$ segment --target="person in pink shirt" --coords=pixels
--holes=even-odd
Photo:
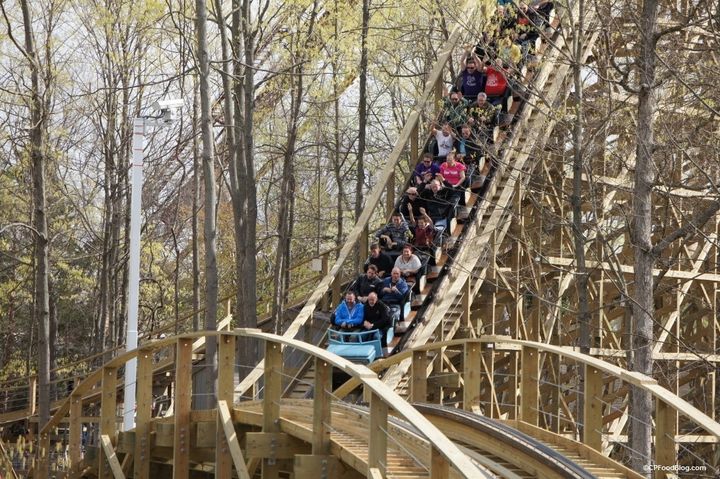
[[[456,199],[462,196],[462,188],[466,177],[465,172],[466,168],[464,164],[457,161],[455,156],[455,152],[453,151],[448,154],[445,162],[440,165],[440,172],[436,177],[446,187],[449,194],[448,198],[452,198]]]
[[[455,156],[455,152],[453,151],[448,154],[445,161],[440,166],[440,171],[436,178],[443,182],[446,187],[456,189],[461,187],[466,177],[465,172],[466,168],[464,164],[457,162]]]

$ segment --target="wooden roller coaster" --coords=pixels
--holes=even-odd
[[[393,355],[363,367],[325,351],[326,312],[340,300],[343,266],[356,246],[367,248],[370,223],[383,198],[391,211],[402,157],[419,158],[422,116],[434,112],[453,51],[463,38],[461,27],[452,31],[357,223],[330,268],[330,252],[323,256],[321,274],[299,282],[298,290],[320,281],[308,296],[297,295],[301,309],[279,337],[260,330],[230,330],[231,314],[220,322],[220,331],[188,333],[159,340],[145,339],[138,350],[125,352],[84,375],[59,381],[52,420],[25,443],[0,444],[0,476],[150,478],[155,477],[324,478],[643,477],[625,467],[629,393],[632,387],[648,390],[656,400],[653,418],[655,477],[682,476],[676,466],[702,467],[708,477],[717,473],[720,426],[715,420],[718,282],[717,222],[694,242],[678,248],[677,268],[658,272],[661,281],[674,287],[657,289],[661,322],[655,354],[666,374],[663,382],[626,370],[622,292],[608,280],[612,274],[629,275],[625,250],[610,259],[600,244],[589,243],[592,273],[590,295],[597,312],[590,356],[581,354],[575,348],[578,333],[564,306],[571,299],[574,281],[572,238],[563,225],[551,225],[553,235],[542,235],[543,207],[555,210],[556,217],[566,217],[561,199],[567,180],[562,161],[544,151],[557,121],[556,108],[566,102],[570,29],[548,28],[538,49],[540,63],[523,76],[526,94],[509,109],[513,121],[497,137],[495,178],[481,194],[469,190],[464,212],[407,321],[409,327]],[[219,352],[215,409],[194,410],[193,380],[207,336],[218,336]],[[118,429],[123,392],[118,386],[126,360],[138,359],[136,428],[127,432]],[[627,167],[601,177],[603,192],[594,214],[610,228],[614,220],[613,207],[627,198]],[[35,390],[31,378],[28,384],[5,385],[20,401],[0,409],[0,424],[34,417]],[[239,336],[252,339],[264,353],[264,359],[253,367],[235,364],[235,344]],[[591,55],[597,35],[589,14],[583,55]],[[350,379],[334,388],[332,371],[343,371]],[[558,8],[555,26],[576,17]],[[662,206],[679,218],[682,201]],[[691,197],[693,189],[667,192],[679,198]],[[684,303],[693,289],[705,301]],[[247,368],[242,381],[236,381],[237,368]],[[538,232],[529,242],[524,231]],[[694,351],[684,350],[684,344],[696,344]]]

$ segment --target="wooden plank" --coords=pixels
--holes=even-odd
[[[474,341],[469,341],[464,345],[463,378],[463,409],[467,411],[471,411],[476,407],[480,405],[481,384],[482,369],[481,367],[482,359],[481,343]]]
[[[134,461],[133,454],[131,453],[127,453],[124,457],[121,466],[122,473],[127,477],[130,473],[130,470],[133,465]]]
[[[387,442],[388,420],[388,407],[376,393],[372,392],[370,400],[370,417],[368,463],[369,469],[377,468],[383,477],[387,473],[386,469],[387,459]]]
[[[37,376],[33,376],[29,378],[28,391],[28,403],[27,416],[34,416],[36,412],[37,400]]]
[[[173,464],[173,479],[189,479],[190,431],[190,417],[192,393],[192,338],[179,338],[176,344],[176,362],[174,410]]]
[[[652,270],[654,276],[658,276],[663,273],[663,279],[678,279],[692,281],[720,282],[720,274],[708,273],[703,273],[688,271],[684,271],[673,269],[666,271],[657,268]],[[629,275],[634,274],[634,267],[629,265],[612,265],[607,262],[599,262],[592,260],[587,260],[586,265],[588,269],[598,269],[612,273],[619,272]],[[542,262],[549,265],[563,267],[567,268],[573,266],[576,261],[572,258],[550,257],[543,257]]]
[[[441,388],[453,388],[458,389],[462,387],[462,378],[460,373],[454,372],[436,372],[434,376],[428,378],[428,384],[432,389]],[[443,355],[439,354],[438,353],[436,363],[435,370],[440,371],[439,367]]]
[[[384,476],[381,471],[377,468],[372,467],[368,469],[368,479],[384,479]]]
[[[150,460],[151,456],[150,443],[150,422],[152,414],[152,403],[153,353],[153,349],[149,348],[143,348],[138,351],[136,388],[137,394],[137,408],[135,420],[136,424],[135,429],[134,461],[133,472],[135,479],[149,479],[150,475]]]
[[[219,447],[227,447],[238,475],[239,479],[251,479],[238,441],[237,436],[226,400],[218,400],[218,429],[223,434],[225,443]],[[232,474],[228,474],[225,469],[219,470],[216,465],[216,477],[232,477]]]
[[[264,379],[265,383],[264,387],[263,406],[263,433],[280,433],[280,403],[282,391],[282,362],[283,358],[281,345],[275,342],[269,341],[265,341],[265,349],[264,368],[265,372]],[[278,456],[265,455],[263,460],[262,469],[262,475],[264,479],[277,479],[279,476],[279,466],[276,460]],[[250,443],[250,439],[248,435],[248,455],[251,455],[249,451]]]
[[[77,395],[71,395],[70,400],[70,414],[69,437],[69,452],[70,470],[74,470],[79,464],[81,460],[81,447],[82,423],[81,419],[82,411],[82,398]]]
[[[113,367],[103,367],[102,372],[100,428],[100,435],[109,437],[111,441],[115,439],[116,435],[117,413],[117,368]],[[109,470],[106,461],[99,459],[99,470],[98,474],[101,479],[110,476],[111,470]]]
[[[678,429],[677,412],[660,399],[656,399],[656,411],[655,424],[656,428],[655,447],[655,464],[665,466],[672,466],[678,463],[677,446],[676,448],[675,438]],[[663,479],[669,476],[663,471],[655,471],[654,477],[657,479]]]
[[[472,294],[472,290],[470,277],[469,276],[462,291],[462,316],[463,324],[467,329],[472,330],[473,326],[471,320],[471,316]]]
[[[306,454],[308,450],[307,446],[297,439],[286,433],[280,432],[248,432],[246,435],[246,455],[250,458],[262,458],[266,461],[270,461],[276,463],[283,459],[291,459],[297,454]]]
[[[411,397],[413,402],[423,402],[427,401],[427,371],[428,363],[427,352],[423,350],[412,352],[412,365],[411,388]]]
[[[230,437],[227,433],[231,432],[236,443],[234,428],[229,431],[225,428],[225,421],[221,414],[221,402],[224,406],[232,427],[232,422],[229,418],[228,403],[233,405],[234,386],[235,352],[236,339],[234,335],[221,334],[218,343],[218,376],[217,389],[218,407],[216,437],[217,446],[215,450],[215,478],[230,479],[232,475],[232,466],[237,460],[233,453],[233,447],[230,443]],[[243,459],[241,467],[246,467]]]
[[[583,417],[583,443],[598,451],[602,451],[603,410],[602,396],[603,392],[603,379],[601,371],[589,365],[585,365],[585,371]]]
[[[313,409],[313,428],[312,451],[313,455],[330,455],[331,400],[332,386],[332,366],[326,361],[320,358],[315,358],[315,379]]]
[[[430,478],[431,479],[449,479],[449,466],[447,460],[436,448],[432,447],[431,450]]]
[[[296,455],[294,459],[294,474],[296,478],[331,479],[341,477],[342,471],[342,466],[340,462],[336,457],[327,455]]]
[[[527,347],[523,347],[521,354],[521,391],[520,420],[535,426],[538,426],[539,382],[539,353],[534,349]]]
[[[103,434],[101,436],[101,444],[104,454],[104,458],[108,463],[112,472],[114,479],[126,479],[116,455],[109,435]],[[105,462],[101,457],[100,464]]]

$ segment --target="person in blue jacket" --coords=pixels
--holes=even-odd
[[[402,306],[402,302],[409,288],[409,286],[405,280],[401,277],[401,272],[399,268],[396,267],[392,269],[390,277],[384,279],[380,287],[379,299],[389,307],[391,314],[395,321],[400,320],[400,313]]]
[[[364,318],[364,307],[362,303],[357,302],[356,296],[353,291],[347,291],[345,297],[345,301],[339,304],[335,311],[334,315],[333,324],[338,328],[344,330],[353,330],[357,329],[363,324]]]

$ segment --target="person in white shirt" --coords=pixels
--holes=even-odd
[[[402,254],[396,259],[395,268],[399,269],[402,276],[406,278],[413,275],[417,274],[422,265],[420,260],[417,255],[413,254],[413,248],[409,245],[405,245],[402,250]]]

